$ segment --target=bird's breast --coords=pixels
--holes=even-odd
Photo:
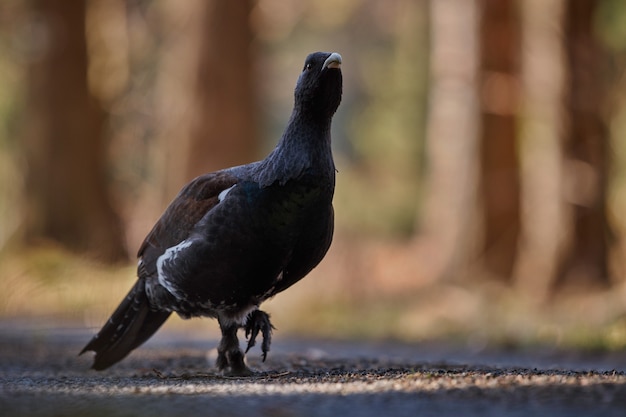
[[[274,293],[273,288],[278,285],[284,271],[305,238],[308,248],[326,244],[328,224],[332,219],[332,203],[333,185],[327,182],[307,179],[303,181],[289,181],[283,185],[277,183],[267,187],[261,187],[258,183],[242,181],[225,194],[217,206],[198,224],[189,241],[170,250],[159,264],[159,278],[161,285],[189,305],[198,307],[198,314],[206,314],[221,308],[235,310],[259,303]],[[304,256],[299,262],[309,263]],[[188,311],[185,315],[194,315]],[[319,233],[311,233],[318,229]]]

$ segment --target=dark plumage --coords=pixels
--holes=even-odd
[[[254,345],[259,331],[262,336],[263,360],[269,350],[273,327],[266,313],[258,309],[261,303],[300,280],[322,260],[331,243],[334,225],[332,201],[335,183],[335,170],[331,149],[330,127],[332,117],[340,103],[342,91],[341,55],[319,52],[308,56],[296,86],[294,108],[287,126],[276,148],[264,160],[203,175],[187,184],[169,206],[148,235],[138,251],[138,281],[101,330],[82,350],[96,352],[93,368],[99,370],[112,366],[152,336],[174,311],[183,317],[206,316],[218,319],[222,335],[218,348],[217,366],[223,372],[235,375],[249,375],[237,337],[238,328],[244,328],[248,340],[247,351]]]

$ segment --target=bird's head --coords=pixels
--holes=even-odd
[[[301,74],[298,80],[295,91],[295,106],[306,112],[310,112],[312,115],[324,117],[331,117],[337,109],[341,101],[342,91],[341,55],[335,52],[331,53],[325,52],[316,52],[311,54],[307,57]]]

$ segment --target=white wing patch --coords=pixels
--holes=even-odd
[[[222,202],[226,197],[229,192],[237,185],[235,183],[234,185],[220,192],[218,196],[218,202]]]
[[[176,294],[177,293],[176,289],[171,286],[163,268],[165,263],[169,263],[175,261],[181,251],[191,246],[193,242],[192,240],[185,240],[177,245],[169,248],[158,258],[156,263],[159,283],[171,293]]]

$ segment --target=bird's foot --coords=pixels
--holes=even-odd
[[[216,363],[217,369],[226,376],[250,376],[254,373],[244,364],[244,355],[239,346],[239,342],[237,338],[237,333],[238,325],[230,323],[224,326],[220,320],[220,327],[222,331],[222,338],[218,347],[218,355]]]
[[[216,363],[217,368],[224,376],[239,377],[251,376],[254,373],[244,364],[244,355],[239,348],[228,351],[220,351],[218,348],[218,355]]]
[[[269,315],[263,311],[259,310],[254,310],[248,317],[245,326],[245,335],[248,340],[248,344],[245,352],[247,353],[256,343],[256,338],[259,332],[262,332],[263,341],[261,347],[263,352],[262,357],[263,361],[266,361],[267,353],[270,349],[272,331],[275,327],[271,324]]]

